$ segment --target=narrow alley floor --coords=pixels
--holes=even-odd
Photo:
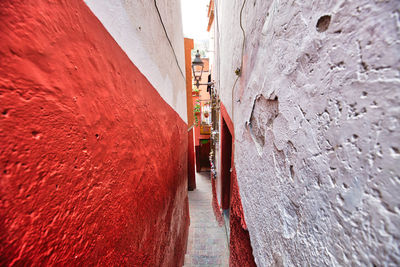
[[[224,226],[219,226],[215,218],[212,208],[212,197],[211,182],[209,176],[209,172],[203,172],[199,173],[196,173],[196,182],[197,188],[193,191],[189,191],[190,223],[187,252],[185,258],[185,267],[200,266],[229,266],[229,254],[227,242],[227,238]]]

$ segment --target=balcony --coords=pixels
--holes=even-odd
[[[211,125],[207,124],[201,124],[200,127],[200,135],[210,135],[211,133]]]

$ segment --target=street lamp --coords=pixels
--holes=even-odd
[[[200,57],[200,54],[198,49],[197,52],[195,56],[195,58],[192,63],[192,67],[195,84],[198,89],[199,87],[201,78],[203,70],[204,64]]]

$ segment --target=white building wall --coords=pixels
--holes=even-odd
[[[221,54],[219,45],[220,41],[219,26],[220,24],[217,16],[218,12],[217,8],[218,8],[217,2],[214,2],[214,20],[212,28],[213,32],[209,32],[214,35],[213,38],[213,46],[209,48],[214,51],[213,54],[213,61],[212,76],[215,83],[214,86],[214,90],[220,95],[221,90],[220,87],[220,68],[221,64],[220,59],[220,54]],[[220,147],[221,143],[219,141],[215,147],[216,151],[215,152],[215,165],[217,176],[217,182],[214,184],[216,185],[217,199],[218,203],[221,204],[221,194],[220,196],[221,189],[221,185],[220,181],[221,173],[220,167],[221,163],[220,153],[221,153]],[[219,122],[221,121],[221,115],[218,111],[218,118],[214,118]],[[219,137],[220,135],[221,125],[219,125]]]
[[[211,79],[214,79],[214,74],[213,76],[214,68],[214,56],[215,52],[214,49],[215,45],[214,38],[214,23],[213,23],[210,28],[209,35],[209,49],[208,53],[209,63],[210,72],[213,78]]]
[[[216,5],[216,54],[217,89],[235,125],[235,162],[246,221],[249,231],[255,259],[258,266],[394,266],[400,264],[400,53],[400,2],[395,0],[381,1],[322,1],[247,0],[243,11],[242,22],[246,35],[243,72],[234,90],[234,97],[232,102],[232,89],[236,76],[233,71],[240,66],[243,35],[240,26],[240,10],[244,0],[217,0]],[[330,22],[325,32],[318,20],[325,15],[330,16]]]
[[[113,1],[103,0],[85,0],[86,3],[111,35],[132,61],[145,76],[162,97],[180,116],[187,124],[185,77],[184,42],[182,28],[181,9],[179,0],[159,0],[155,1],[141,0],[117,0]],[[173,48],[173,50],[163,29],[162,24],[155,5],[156,2],[165,28]]]

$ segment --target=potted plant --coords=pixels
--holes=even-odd
[[[209,116],[209,112],[208,111],[204,111],[203,114],[205,118],[208,118]]]
[[[200,92],[201,91],[197,88],[194,88],[192,91],[192,96],[199,96]]]

